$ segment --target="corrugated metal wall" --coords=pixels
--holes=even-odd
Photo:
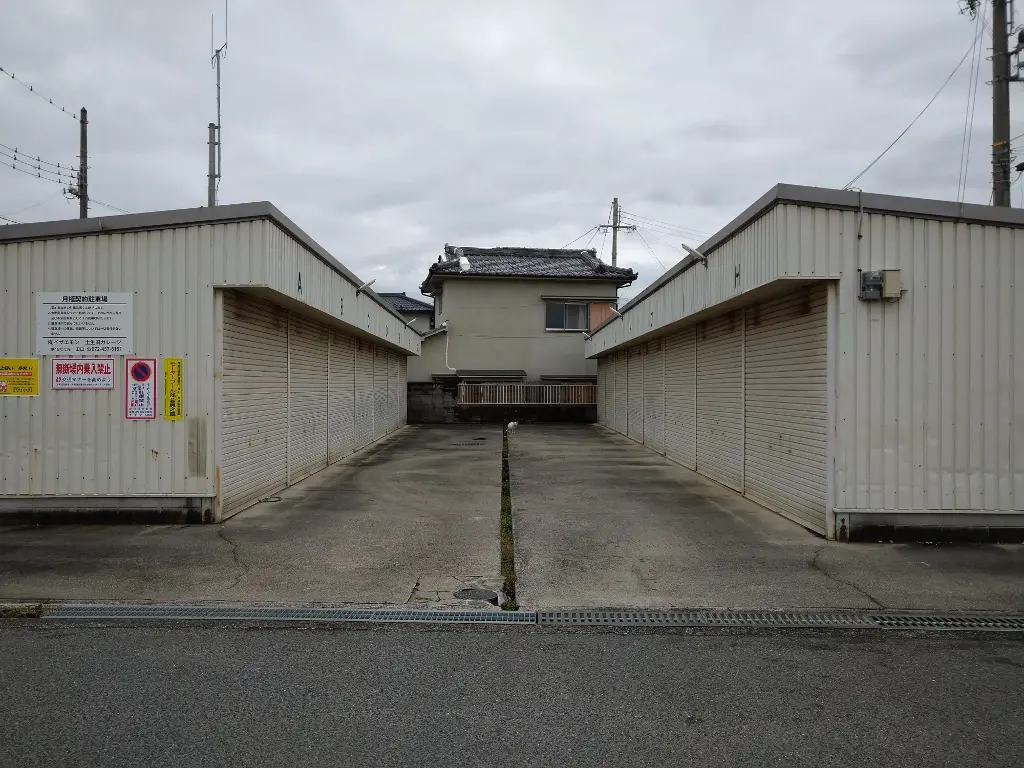
[[[398,357],[393,351],[387,350],[388,374],[388,432],[393,431],[398,428],[400,421],[400,397],[399,390],[400,382]]]
[[[227,290],[224,300],[223,468],[222,475],[224,514],[233,514],[255,502],[322,469],[401,425],[399,416],[405,406],[405,390],[399,386],[402,368],[398,355],[257,298]],[[373,379],[372,360],[381,360],[378,379]],[[374,408],[382,408],[380,420],[375,418]],[[372,433],[376,422],[381,434]]]
[[[614,429],[622,434],[626,434],[627,428],[627,387],[628,381],[627,362],[627,353],[624,349],[615,353],[614,358],[615,371],[614,375],[615,393],[615,410],[613,424]]]
[[[607,394],[607,380],[610,362],[608,357],[598,359],[597,364],[597,420],[599,424],[607,425],[607,406],[606,402]]]
[[[0,496],[144,496],[215,497],[218,478],[235,506],[247,493],[244,471],[234,488],[222,465],[236,460],[231,451],[245,451],[265,438],[268,445],[277,443],[280,424],[268,425],[274,435],[222,431],[228,424],[227,412],[260,400],[260,391],[251,398],[238,389],[257,363],[239,357],[238,301],[242,301],[253,313],[285,318],[284,332],[287,347],[287,312],[225,290],[222,316],[214,287],[233,282],[268,294],[281,288],[267,277],[271,271],[301,303],[311,304],[321,266],[329,272],[319,276],[333,286],[319,298],[339,304],[323,310],[337,314],[344,300],[357,322],[356,307],[370,330],[409,350],[419,350],[419,336],[399,329],[401,321],[334,272],[268,220],[182,226],[125,233],[94,234],[0,244],[0,357],[35,357],[35,293],[45,291],[129,292],[133,294],[133,356],[157,358],[158,419],[132,422],[124,418],[124,357],[114,357],[115,387],[108,391],[54,391],[50,386],[50,357],[40,357],[40,395],[35,397],[0,397]],[[164,357],[184,358],[184,420],[162,419],[162,361]],[[276,364],[277,348],[270,342],[258,365],[273,398],[280,398],[282,422],[287,436],[287,379],[282,399],[276,374],[262,370]],[[314,352],[320,356],[316,387],[328,376],[326,328],[316,323],[320,339]],[[328,425],[322,417],[310,433],[315,444],[308,454],[319,465]],[[263,462],[267,487],[281,485],[278,464]],[[290,270],[304,271],[301,293]],[[309,435],[298,422],[300,442]],[[331,457],[348,449],[331,447]],[[398,408],[405,408],[405,388]]]
[[[332,330],[329,360],[329,427],[328,460],[333,463],[356,450],[355,418],[355,339],[337,330]]]
[[[697,330],[697,441],[697,471],[727,486],[741,491],[743,490],[743,311],[736,311],[705,322]]]
[[[40,357],[40,395],[35,397],[0,397],[0,495],[71,495],[116,496],[132,494],[213,496],[215,492],[214,440],[208,439],[200,461],[189,463],[189,429],[201,429],[212,439],[214,323],[214,300],[203,265],[214,248],[226,251],[224,258],[235,258],[245,242],[227,232],[212,242],[210,225],[167,230],[77,237],[0,244],[0,357],[35,357],[35,293],[47,291],[133,292],[134,354],[141,357],[184,357],[184,401],[186,418],[180,421],[129,421],[124,418],[124,357],[114,357],[115,389],[106,391],[53,391],[50,385],[50,357]]]
[[[1024,510],[1024,382],[1024,230],[873,214],[864,216],[861,269],[899,268],[905,294],[897,303],[858,301],[853,269],[839,284],[837,325],[836,506],[838,511],[1018,512]],[[854,253],[854,215],[830,216],[828,211],[791,210],[802,231],[811,230],[824,241],[843,239],[845,253]],[[806,258],[802,249],[790,258]]]
[[[374,434],[375,399],[374,390],[374,345],[362,339],[356,341],[356,445],[361,446],[373,442]]]
[[[656,291],[635,304],[630,303],[625,309],[624,318],[599,329],[586,344],[586,355],[592,356],[612,349],[723,302],[764,286],[779,278],[781,206],[768,211],[720,246],[710,251],[707,268],[700,266],[681,272]],[[822,277],[819,270],[813,277]]]
[[[826,529],[827,415],[827,334],[826,287],[820,284],[746,310],[745,362],[744,491],[749,498],[822,534]]]
[[[695,374],[696,358],[695,329],[691,327],[665,338],[665,429],[666,455],[681,464],[692,469],[696,469],[696,381]]]
[[[643,406],[644,422],[644,443],[657,453],[664,453],[664,365],[663,344],[659,338],[646,344],[646,354],[644,358]]]
[[[376,440],[388,433],[388,365],[387,350],[375,347],[373,357],[373,385],[374,407],[373,436]]]
[[[232,514],[285,487],[287,483],[289,430],[288,313],[275,305],[233,292],[226,292],[223,304],[222,460],[222,507],[224,514]]]
[[[289,317],[289,386],[288,407],[290,431],[288,459],[288,482],[294,483],[328,466],[328,349],[329,329],[324,325],[310,321],[292,313]]]
[[[627,372],[626,421],[626,433],[628,437],[638,442],[643,442],[644,433],[643,414],[644,350],[640,345],[628,348],[626,364]]]
[[[398,355],[399,369],[399,426],[403,426],[407,424],[408,420],[408,402],[407,398],[408,386],[408,358],[404,355]]]
[[[783,203],[711,253],[707,270],[698,266],[680,274],[625,313],[625,318],[600,329],[587,344],[588,354],[621,354],[625,343],[757,285],[774,281],[779,289],[787,279],[837,279],[836,303],[827,321],[834,386],[825,398],[835,404],[832,416],[834,473],[825,477],[834,488],[831,498],[837,513],[1018,513],[1024,510],[1024,448],[1024,348],[1024,283],[1024,229],[869,212],[844,211]],[[897,301],[862,302],[858,298],[858,270],[900,269],[904,295]],[[666,419],[671,419],[673,397],[666,399]],[[811,490],[816,505],[821,488]]]

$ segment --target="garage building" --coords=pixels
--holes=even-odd
[[[951,539],[1024,540],[1024,211],[1020,210],[779,184],[630,302],[588,340],[587,355],[598,359],[599,422],[831,539]]]
[[[395,431],[406,422],[406,356],[419,353],[419,337],[393,308],[268,202],[9,226],[0,231],[0,510],[22,514],[124,511],[133,517],[217,522]]]

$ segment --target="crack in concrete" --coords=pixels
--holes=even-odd
[[[249,567],[242,559],[239,554],[238,548],[238,544],[227,536],[224,531],[224,524],[222,523],[218,529],[218,537],[230,546],[233,561],[235,565],[240,571],[233,581],[227,588],[229,590],[237,587],[242,579],[249,573]]]
[[[824,544],[816,549],[813,557],[810,563],[811,567],[821,573],[828,579],[851,588],[869,600],[876,608],[885,608],[886,606],[865,590],[858,585],[834,575],[827,570],[818,561],[824,550],[828,545]]]
[[[409,604],[412,600],[416,593],[419,587],[421,581],[421,577],[417,577],[416,581],[411,590],[410,595],[405,602],[405,604]]]

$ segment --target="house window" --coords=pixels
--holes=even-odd
[[[546,306],[546,316],[545,329],[550,330],[585,331],[589,329],[589,304],[584,302],[547,301]]]

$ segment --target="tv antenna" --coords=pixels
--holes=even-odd
[[[226,56],[228,44],[227,39],[227,0],[225,0],[224,15],[224,42],[220,47],[216,47],[214,25],[214,15],[211,13],[211,66],[216,72],[216,88],[217,122],[209,124],[209,161],[208,184],[208,204],[211,208],[217,205],[217,195],[222,174],[222,127],[221,104],[221,62]]]

